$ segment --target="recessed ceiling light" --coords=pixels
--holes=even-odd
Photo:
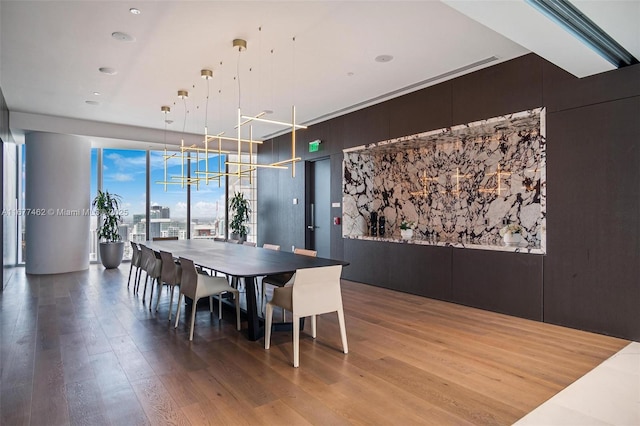
[[[86,100],[85,103],[89,105],[99,105],[100,103],[98,101],[90,100]]]
[[[384,63],[389,62],[393,60],[393,56],[392,55],[388,55],[384,54],[386,55],[380,55],[375,58],[375,61],[378,62]]]
[[[102,95],[101,94],[100,92],[95,91],[94,90],[93,95],[98,96]]]
[[[131,14],[137,15],[141,14],[141,11],[139,9],[135,8],[130,8],[129,10]]]
[[[126,33],[118,31],[116,31],[111,34],[114,39],[121,41],[130,42],[134,42],[136,39],[132,36]]]
[[[99,70],[102,73],[110,75],[115,75],[117,74],[117,70],[115,68],[109,67],[100,67]]]

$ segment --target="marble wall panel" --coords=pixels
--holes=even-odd
[[[500,245],[499,231],[507,223],[517,223],[523,227],[527,247],[546,253],[546,173],[544,108],[532,110],[380,142],[345,150],[343,165],[343,236],[347,238],[369,237],[371,211],[386,218],[386,238],[391,239],[398,238],[401,220],[414,223],[414,238],[418,240],[486,245]]]

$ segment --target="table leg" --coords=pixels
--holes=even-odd
[[[257,310],[257,299],[255,289],[255,277],[244,277],[247,307],[248,329],[248,340],[255,341],[262,337],[263,331],[260,326],[260,321]]]

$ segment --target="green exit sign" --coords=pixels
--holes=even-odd
[[[320,146],[321,142],[320,140],[315,140],[311,142],[309,142],[309,152],[315,152],[319,151]]]

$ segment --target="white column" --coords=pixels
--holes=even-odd
[[[52,274],[83,270],[89,268],[90,232],[90,216],[86,213],[90,210],[91,144],[87,138],[78,136],[39,132],[26,134],[25,206],[26,210],[26,272],[30,274]]]

